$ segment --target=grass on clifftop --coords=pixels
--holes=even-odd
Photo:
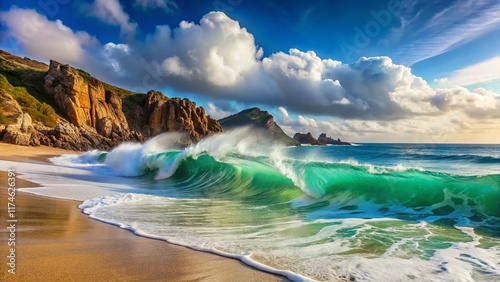
[[[250,124],[260,126],[264,126],[263,122],[264,122],[268,115],[268,113],[257,108],[253,108],[251,109],[245,110],[239,113],[220,119],[219,121],[223,126],[236,127],[241,126],[245,126]]]
[[[21,107],[22,110],[30,115],[34,121],[38,121],[43,123],[44,125],[52,127],[56,126],[57,122],[56,120],[57,116],[55,111],[52,106],[44,102],[41,102],[34,97],[27,91],[26,87],[20,86],[13,86],[6,77],[2,74],[0,74],[0,88],[13,97],[18,103]],[[1,113],[0,122],[2,124],[7,124],[12,123],[12,120],[8,119]],[[3,114],[4,109],[0,108]]]
[[[112,92],[116,94],[121,98],[123,99],[128,96],[135,94],[137,94],[137,92],[135,92],[128,90],[115,86],[112,85],[102,81],[101,82],[105,90],[108,91]],[[88,83],[94,79],[96,78],[92,77],[89,73],[82,69],[76,69],[80,75],[81,76],[83,77],[84,81]]]

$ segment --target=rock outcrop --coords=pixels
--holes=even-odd
[[[318,141],[325,144],[336,145],[351,145],[350,143],[346,142],[344,142],[339,139],[336,140],[331,138],[332,137],[327,137],[326,133],[321,133],[319,137],[318,136]]]
[[[49,70],[46,75],[44,87],[47,93],[52,96],[58,105],[68,117],[70,122],[77,126],[87,126],[95,128],[99,134],[105,137],[111,137],[112,132],[121,137],[130,133],[127,121],[122,110],[122,101],[117,95],[109,91],[105,91],[103,84],[98,80],[90,76],[82,76],[79,72],[68,65],[63,65],[55,61],[51,60]]]
[[[317,145],[325,145],[325,144],[320,142],[315,138],[313,137],[311,133],[308,132],[307,134],[297,133],[295,134],[293,138],[302,144]]]
[[[197,142],[204,137],[218,132],[222,132],[223,130],[219,122],[205,113],[203,107],[196,107],[196,103],[192,102],[188,99],[172,98],[168,98],[160,92],[151,90],[147,93],[143,102],[137,104],[133,110],[130,119],[141,121],[139,124],[135,123],[132,127],[141,132],[144,136],[152,136],[157,135],[163,132],[169,132],[178,131],[187,133],[191,141]]]
[[[20,111],[17,120],[16,124],[12,124],[7,126],[4,130],[3,135],[3,141],[9,143],[19,145],[26,145],[24,146],[33,145],[30,142],[31,136],[33,131],[33,127],[31,117],[27,114]]]
[[[269,136],[273,141],[278,142],[286,146],[300,146],[299,142],[289,137],[275,121],[273,116],[266,111],[264,111],[258,108],[251,108],[242,111],[238,113],[225,118],[219,120],[220,123],[225,130],[231,129],[243,126],[251,126],[257,129],[263,130],[265,134]]]

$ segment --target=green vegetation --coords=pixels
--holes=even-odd
[[[219,120],[222,126],[233,127],[245,126],[247,125],[262,126],[266,124],[263,124],[268,114],[268,113],[257,108],[252,108]]]
[[[128,90],[115,86],[112,85],[102,81],[101,82],[105,90],[108,91],[112,92],[116,94],[121,98],[123,99],[128,96],[135,94],[137,94],[137,92],[132,91]],[[97,79],[92,76],[87,72],[84,70],[80,69],[76,69],[78,72],[80,76],[82,76],[85,82],[93,84]]]
[[[131,94],[122,98],[122,109],[124,113],[127,117],[131,114],[135,107],[138,105],[142,107],[144,104],[147,95],[138,93],[136,94]]]
[[[88,73],[82,69],[76,69],[80,76],[82,76],[82,77],[86,83],[90,83],[88,82],[91,80],[92,76]]]
[[[3,113],[7,110],[6,107],[8,105],[2,104],[0,106],[0,124],[3,125],[7,125],[11,124],[16,123],[16,117],[12,116],[9,116]]]
[[[22,110],[30,115],[34,121],[39,121],[48,126],[54,126],[57,124],[56,120],[57,116],[55,111],[52,106],[35,98],[27,89],[27,87],[19,86],[15,86],[10,83],[6,76],[0,73],[0,88],[13,97],[18,103],[21,107]],[[12,117],[6,117],[3,113],[0,118],[0,123],[5,124],[15,122]],[[8,109],[3,109],[7,105],[2,104],[1,112],[4,113]]]
[[[33,120],[39,121],[48,126],[55,126],[57,114],[65,116],[63,112],[58,107],[54,99],[46,93],[43,86],[46,71],[49,67],[42,63],[26,58],[20,58],[12,55],[0,50],[0,88],[13,97],[20,105],[24,111],[29,113]],[[11,122],[11,120],[4,120],[5,124]],[[2,108],[3,114],[5,112]]]
[[[118,95],[122,99],[128,96],[136,94],[140,94],[139,93],[121,88],[116,86],[114,86],[104,82],[102,82],[103,85],[105,90],[108,91],[112,92]]]

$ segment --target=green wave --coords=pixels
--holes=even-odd
[[[459,176],[416,169],[409,169],[402,167],[391,168],[347,163],[315,162],[305,162],[293,159],[276,159],[265,157],[253,157],[236,154],[227,154],[217,159],[206,153],[192,156],[183,151],[171,151],[150,155],[143,158],[142,173],[152,178],[165,174],[170,186],[186,194],[210,198],[219,198],[241,200],[264,205],[283,204],[305,197],[309,199],[307,206],[299,209],[311,213],[319,211],[332,217],[339,216],[357,216],[361,217],[390,216],[400,218],[415,219],[435,216],[457,220],[465,220],[475,223],[482,223],[493,220],[497,226],[500,222],[500,175],[472,176]],[[105,156],[100,155],[101,161]]]

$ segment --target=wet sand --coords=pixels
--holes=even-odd
[[[23,192],[17,191],[15,199],[15,212],[16,224],[15,239],[16,275],[8,273],[7,256],[11,253],[7,244],[10,233],[7,220],[7,168],[0,167],[0,233],[1,281],[285,281],[283,277],[272,275],[249,267],[239,261],[170,244],[163,241],[140,237],[126,230],[87,218],[77,207],[80,202],[38,196]],[[46,161],[47,157],[73,152],[45,147],[23,147],[0,143],[0,159],[22,161]],[[16,188],[37,187],[37,184],[16,178]],[[17,174],[22,174],[22,164],[15,168]]]

